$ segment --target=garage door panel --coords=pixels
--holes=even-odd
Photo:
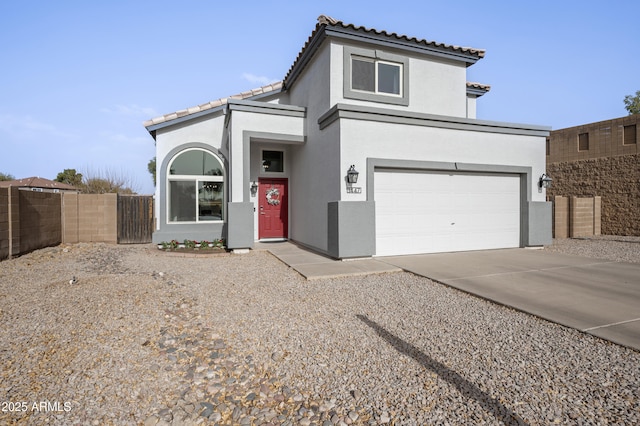
[[[444,172],[385,172],[375,172],[374,181],[374,194],[376,205],[376,255],[390,255],[488,249],[493,248],[518,247],[520,243],[520,179],[518,175],[495,174],[479,174]]]

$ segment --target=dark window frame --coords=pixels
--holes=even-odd
[[[583,133],[579,133],[578,136],[578,151],[580,152],[589,151],[590,146],[589,143],[589,134],[590,133],[587,132]]]
[[[283,150],[263,149],[261,152],[261,163],[262,173],[285,173],[285,167],[284,163],[285,159],[285,155]],[[267,157],[266,153],[279,154],[270,158],[265,158]],[[277,159],[274,157],[279,157]]]
[[[343,94],[346,99],[354,99],[382,103],[407,106],[409,105],[409,58],[378,50],[358,48],[349,46],[344,46],[343,66],[344,88]],[[352,80],[353,64],[354,59],[358,60],[360,58],[374,62],[375,66],[374,71],[377,75],[379,63],[386,63],[392,65],[396,65],[400,67],[400,95],[378,91],[378,87],[374,87],[375,91],[371,92],[362,90],[354,89]]]
[[[633,145],[637,144],[637,128],[635,124],[630,124],[632,125],[624,125],[623,128],[623,145]]]

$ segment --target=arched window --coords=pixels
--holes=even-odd
[[[169,164],[168,183],[168,222],[191,222],[220,221],[224,220],[224,167],[222,161],[215,155],[202,149],[195,148],[183,151],[176,155]]]

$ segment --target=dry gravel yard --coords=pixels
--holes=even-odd
[[[268,253],[190,257],[169,256],[150,246],[123,246],[78,244],[44,249],[0,264],[0,424],[236,424],[240,425],[426,424],[640,424],[640,353],[477,298],[407,273],[398,273],[308,282]],[[566,240],[546,249],[579,255],[640,262],[640,238],[617,241],[605,237],[595,240]]]

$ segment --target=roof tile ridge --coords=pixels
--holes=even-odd
[[[322,14],[320,15],[319,15],[317,19],[319,24],[322,25],[335,25],[339,23],[341,23],[341,21],[335,19],[327,15]]]
[[[466,82],[466,85],[472,87],[488,88],[492,87],[490,85],[482,83],[476,82]]]
[[[263,86],[236,94],[214,100],[195,106],[186,108],[170,113],[144,121],[143,124],[146,127],[162,123],[185,116],[212,109],[227,104],[229,99],[238,99],[240,100],[261,94],[274,92],[282,88],[283,81],[277,81]]]
[[[356,25],[352,23],[346,23],[342,21],[323,14],[318,17],[318,25],[342,26],[344,28],[351,28],[357,31],[363,30],[362,31],[395,38],[399,40],[404,40],[420,44],[429,45],[445,49],[450,49],[454,51],[458,51],[467,52],[480,58],[484,58],[486,51],[483,49],[454,45],[418,37],[416,36],[411,36],[394,32],[390,32],[384,29],[369,28],[361,25]],[[306,43],[302,50],[306,47]]]

